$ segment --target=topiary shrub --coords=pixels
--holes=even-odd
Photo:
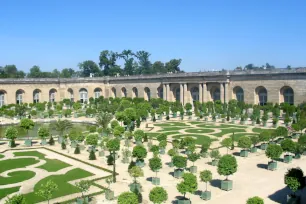
[[[109,165],[113,165],[114,163],[114,158],[112,154],[110,154],[107,158],[107,164]]]
[[[264,200],[261,198],[257,196],[250,198],[247,200],[247,204],[264,204]]]
[[[66,149],[66,145],[64,141],[62,141],[61,146],[62,150],[65,150]]]
[[[55,143],[54,138],[53,140],[52,134],[49,140],[49,145],[53,146]]]
[[[93,148],[90,152],[89,156],[89,160],[96,160],[95,150],[94,152]]]
[[[80,148],[78,144],[77,145],[75,149],[74,154],[80,154]]]
[[[117,203],[120,204],[138,204],[139,202],[138,203],[138,198],[136,194],[132,192],[124,192],[119,195]]]

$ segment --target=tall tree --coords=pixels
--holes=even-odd
[[[30,78],[38,78],[42,77],[42,73],[39,66],[35,65],[30,69],[30,71],[27,76]]]
[[[122,53],[118,54],[118,57],[122,58],[122,60],[123,58],[125,62],[124,65],[124,74],[129,75],[133,75],[135,71],[135,67],[134,58],[132,58],[136,55],[130,50],[123,50]]]
[[[118,57],[117,53],[111,52],[113,51],[104,50],[100,53],[99,60],[99,65],[102,70],[103,68],[103,75],[106,76],[110,76],[110,70],[114,68],[117,70],[118,68],[117,64],[116,66],[116,61]],[[113,72],[112,74],[114,74]],[[120,70],[120,67],[119,68]]]
[[[98,76],[100,75],[100,71],[99,67],[94,61],[90,60],[85,60],[87,61],[84,61],[78,64],[79,68],[81,71],[81,76],[84,77],[89,77],[90,75],[90,73],[95,74],[93,75]]]
[[[136,56],[139,61],[138,64],[139,62],[138,73],[136,74],[148,74],[152,73],[152,65],[149,59],[149,58],[151,54],[145,51],[137,51],[136,54]]]
[[[182,60],[180,59],[173,59],[171,60],[165,64],[165,66],[167,70],[167,72],[171,72],[176,73],[174,72],[179,72],[181,71],[179,66],[180,66]]]
[[[62,70],[60,76],[62,78],[72,78],[70,77],[74,76],[75,72],[72,68],[65,68],[63,69]]]
[[[168,72],[166,71],[164,63],[160,61],[157,61],[153,63],[152,68],[152,73],[156,74],[157,73],[164,73]]]

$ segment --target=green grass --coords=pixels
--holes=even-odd
[[[214,141],[217,139],[212,139],[208,136],[202,135],[186,134],[184,135],[172,136],[173,139],[181,139],[185,137],[192,137],[196,139],[196,141],[195,141],[197,145],[201,145],[205,143],[206,142],[210,141]]]
[[[70,165],[59,160],[55,159],[49,159],[45,158],[46,155],[37,151],[27,151],[23,152],[14,152],[14,155],[18,157],[19,156],[35,156],[42,160],[45,160],[46,162],[46,163],[36,168],[40,168],[45,170],[49,172],[55,172],[59,170],[70,166]]]
[[[35,172],[29,171],[18,171],[9,173],[8,174],[9,177],[1,177],[0,175],[0,185],[5,185],[9,184],[18,183],[29,179],[34,177],[36,174]]]
[[[55,198],[76,193],[79,193],[79,190],[75,186],[68,183],[69,181],[73,181],[73,180],[85,178],[93,175],[91,173],[81,169],[77,168],[72,170],[63,175],[55,175],[47,177],[39,181],[34,187],[34,192],[29,193],[24,195],[27,202],[32,203],[36,203],[44,201],[44,199],[43,198],[36,195],[35,192],[37,192],[40,188],[42,184],[46,184],[47,181],[51,180],[57,184],[58,186],[58,190],[53,193],[52,199]]]
[[[204,129],[186,129],[185,132],[192,133],[211,133],[215,131],[212,129],[206,129],[202,128]]]
[[[175,131],[184,129],[187,127],[162,127],[162,129],[157,132],[171,131]]]
[[[149,132],[145,133],[149,136],[153,136],[151,137],[156,138],[158,135],[163,134],[169,135],[180,134],[179,132],[173,131],[171,132]]]
[[[236,132],[234,133],[239,132],[247,132],[243,129],[233,128],[230,128],[226,129],[219,129],[222,131],[219,133],[211,134],[218,137],[221,137],[226,134]]]
[[[268,129],[258,128],[256,127],[251,130],[255,133],[260,133],[264,131],[270,131],[271,132],[275,130],[273,129]]]
[[[0,190],[0,199],[4,198],[9,195],[13,193],[18,192],[20,188],[20,186],[16,187],[9,188],[1,189]]]
[[[231,128],[239,128],[243,129],[247,127],[245,126],[234,125],[228,124],[229,125],[225,124],[215,125],[207,124],[203,124],[201,125],[197,125],[197,127],[204,128],[214,128],[218,129]]]
[[[25,168],[23,167],[29,166],[35,164],[39,162],[40,161],[33,158],[17,158],[15,159],[9,159],[0,161],[0,173],[4,172],[8,170],[20,168]]]
[[[0,154],[0,159],[5,157],[4,156],[3,154]]]
[[[240,137],[245,136],[251,137],[259,134],[255,133],[235,133],[234,137],[234,141],[238,142],[236,141],[238,141]]]
[[[182,122],[166,122],[164,123],[154,124],[155,126],[164,127],[181,126],[188,126],[186,127],[190,126]]]

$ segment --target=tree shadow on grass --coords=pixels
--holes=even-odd
[[[210,181],[211,186],[219,188],[221,187],[221,180],[219,179],[214,179]]]
[[[285,187],[281,189],[268,196],[269,199],[277,203],[286,203],[286,199],[288,194],[290,194],[290,190],[286,187]]]
[[[266,164],[257,164],[258,169],[259,168],[266,169],[268,168],[268,165]]]

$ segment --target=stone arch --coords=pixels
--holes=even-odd
[[[210,91],[210,96],[212,101],[222,100],[221,99],[220,88],[215,86],[213,86]]]
[[[33,103],[39,103],[41,96],[41,90],[39,89],[35,89],[33,92]]]
[[[79,91],[80,101],[82,103],[87,103],[88,101],[88,93],[87,89],[83,88],[82,87]]]
[[[1,107],[6,104],[6,98],[7,92],[4,90],[0,90],[0,107]]]
[[[135,87],[133,87],[132,90],[132,98],[138,98],[138,89]]]
[[[151,97],[151,92],[149,88],[147,87],[144,88],[144,93],[145,93],[144,95],[144,99],[148,101],[150,101]]]
[[[177,86],[173,88],[172,91],[174,100],[177,101],[181,102],[180,99],[180,86]]]
[[[295,104],[294,103],[294,93],[293,89],[289,86],[283,86],[280,90],[280,103],[287,103],[291,105]]]
[[[56,101],[57,91],[55,88],[53,88],[49,90],[49,102],[55,102]]]
[[[111,90],[111,95],[114,99],[115,98],[117,97],[116,88],[114,86]]]
[[[233,93],[234,99],[238,100],[236,101],[244,102],[244,90],[239,86],[237,86],[233,88]]]
[[[23,102],[23,98],[25,94],[25,91],[21,89],[18,89],[16,92],[16,104],[22,104]]]
[[[127,97],[127,91],[125,87],[122,87],[121,90],[122,97]]]
[[[197,87],[192,87],[190,90],[191,97],[193,101],[193,102],[198,101],[199,101],[199,88]]]
[[[163,99],[164,92],[163,91],[163,87],[158,87],[157,90],[157,97]]]
[[[265,105],[267,103],[268,99],[268,93],[266,88],[262,86],[260,86],[255,89],[256,98],[255,96],[256,101],[255,102],[260,105]]]
[[[100,97],[101,95],[102,97],[102,89],[98,87],[94,89],[94,98],[96,99]]]
[[[69,88],[68,88],[67,92],[68,90],[68,97],[72,103],[73,101],[74,103],[74,93],[73,89]]]

